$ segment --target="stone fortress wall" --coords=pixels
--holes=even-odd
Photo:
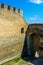
[[[7,61],[12,59],[13,58],[17,57],[17,56],[22,54],[23,46],[24,46],[25,34],[28,26],[23,17],[22,18],[23,14],[23,11],[22,10],[11,7],[4,4],[0,4],[0,64]]]
[[[24,30],[24,34],[28,26],[27,25],[27,24],[24,19],[22,15],[23,13],[23,11],[19,9],[12,7],[9,6],[4,4],[0,4],[0,35],[1,33],[0,38],[3,37],[1,38],[6,37],[17,36],[21,35],[21,30],[23,27]]]

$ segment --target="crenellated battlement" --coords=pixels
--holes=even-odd
[[[14,13],[16,13],[22,16],[23,16],[23,11],[14,7],[12,7],[8,5],[1,3],[0,4],[0,12],[3,12],[1,11],[6,12],[4,11],[8,12],[7,11]]]

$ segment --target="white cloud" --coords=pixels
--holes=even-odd
[[[26,21],[29,23],[27,24],[36,23],[43,23],[43,18],[39,17],[41,16],[35,15],[33,16],[31,16],[26,19]]]
[[[34,3],[39,4],[43,3],[43,1],[41,0],[30,0],[30,2]]]
[[[37,17],[30,17],[29,20],[37,20]]]
[[[31,16],[33,17],[29,17],[25,20],[29,23],[27,24],[32,23],[38,20],[37,16]]]

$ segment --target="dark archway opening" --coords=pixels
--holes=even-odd
[[[28,56],[32,57],[30,56],[34,57],[35,56],[35,52],[38,51],[39,51],[40,45],[40,36],[36,33],[32,33],[30,36],[29,43],[29,47]]]
[[[21,29],[21,33],[24,33],[24,28],[22,27]]]

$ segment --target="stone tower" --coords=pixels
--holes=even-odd
[[[8,5],[1,3],[0,6],[0,64],[7,61],[13,59],[11,58],[15,58],[15,56],[18,57],[16,56],[21,55],[23,48],[25,37],[25,35],[28,25],[25,21],[23,17],[23,11],[14,7],[12,7]]]
[[[23,11],[14,7],[8,6],[7,5],[2,3],[1,5],[0,3],[0,32],[1,36],[0,34],[1,39],[3,37],[7,37],[11,36],[9,37],[13,36],[17,36],[21,34],[21,30],[23,27],[24,31],[25,32],[27,28],[27,24],[23,18],[22,15],[23,17]]]

